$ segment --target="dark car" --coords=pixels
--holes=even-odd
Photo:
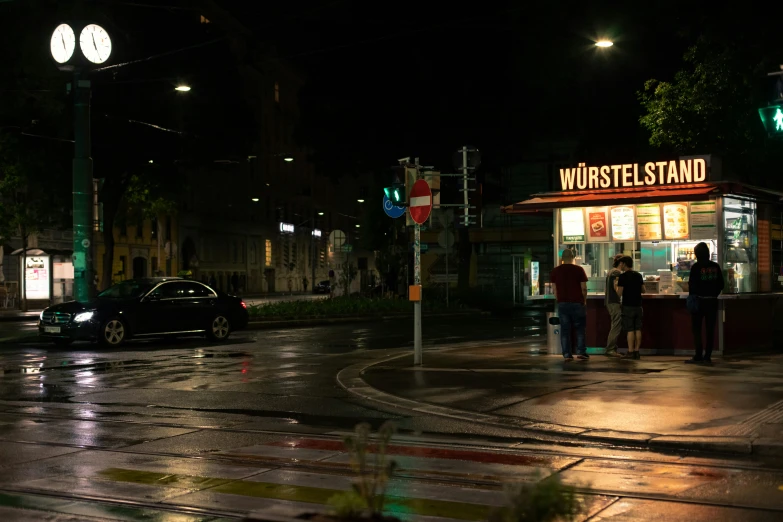
[[[212,341],[225,341],[232,331],[244,328],[248,322],[248,311],[242,299],[215,290],[200,282],[177,278],[150,278],[124,281],[111,287],[89,302],[73,301],[52,306],[41,312],[39,324],[39,335],[58,344],[68,344],[76,340],[96,341],[106,346],[115,347],[132,338],[144,338],[174,335],[205,335]]]
[[[330,281],[326,280],[321,282],[314,286],[313,291],[314,294],[329,294],[331,290],[331,285]]]

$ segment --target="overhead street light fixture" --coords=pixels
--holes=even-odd
[[[181,92],[187,92],[191,90],[191,87],[187,85],[179,85],[175,87],[175,90]]]
[[[256,202],[260,201],[259,200],[259,198],[251,198],[251,201]]]
[[[603,48],[613,47],[613,42],[609,40],[600,40],[595,43],[596,47]]]
[[[366,201],[363,199],[357,199],[357,202],[359,203],[363,203]]]
[[[294,158],[290,156],[287,156],[283,158],[285,162],[290,162],[294,161]]]

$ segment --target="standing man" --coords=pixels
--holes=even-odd
[[[625,256],[620,259],[619,267],[622,273],[616,280],[615,285],[617,293],[622,299],[622,321],[623,327],[627,334],[627,339],[629,350],[627,357],[637,360],[641,359],[639,351],[642,339],[642,320],[643,316],[642,303],[642,295],[644,291],[644,280],[641,274],[633,270],[633,259],[629,256]]]
[[[562,264],[554,269],[551,274],[551,281],[554,287],[561,327],[561,348],[565,362],[574,361],[571,351],[571,331],[572,327],[576,330],[577,346],[577,359],[588,361],[589,357],[586,352],[585,334],[586,322],[587,277],[583,268],[574,264],[574,252],[568,248],[562,251],[561,260]]]
[[[715,324],[717,320],[718,302],[717,298],[723,290],[724,283],[722,270],[718,264],[710,260],[709,246],[702,241],[693,250],[698,261],[691,267],[689,282],[689,295],[696,296],[697,302],[696,308],[692,313],[692,330],[695,346],[695,356],[685,363],[711,363],[711,355],[714,345]],[[702,326],[706,322],[706,346],[702,347]]]
[[[608,357],[619,357],[617,350],[617,340],[622,330],[622,313],[621,300],[615,288],[615,282],[622,272],[618,267],[623,256],[621,253],[612,257],[612,267],[607,274],[605,286],[605,305],[609,313],[611,320],[611,328],[608,336],[605,354]]]

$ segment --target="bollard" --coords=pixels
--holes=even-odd
[[[562,355],[562,350],[560,342],[560,328],[559,319],[556,313],[552,312],[547,312],[547,342],[548,354],[553,355]],[[556,324],[552,324],[551,318],[557,318]]]

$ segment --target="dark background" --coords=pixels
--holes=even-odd
[[[696,2],[556,2],[532,6],[496,1],[459,5],[437,2],[397,2],[381,5],[355,1],[292,2],[271,6],[229,0],[221,2],[266,40],[277,43],[281,55],[289,58],[307,73],[310,81],[302,93],[303,113],[302,139],[318,146],[319,158],[343,163],[393,161],[399,156],[420,155],[423,163],[449,170],[452,151],[467,143],[481,148],[486,167],[512,163],[527,140],[578,139],[589,159],[610,158],[616,162],[645,153],[647,137],[637,122],[641,112],[637,94],[649,78],[670,79],[681,64],[682,55],[705,16]],[[614,48],[596,49],[594,40],[604,37],[614,40]]]

